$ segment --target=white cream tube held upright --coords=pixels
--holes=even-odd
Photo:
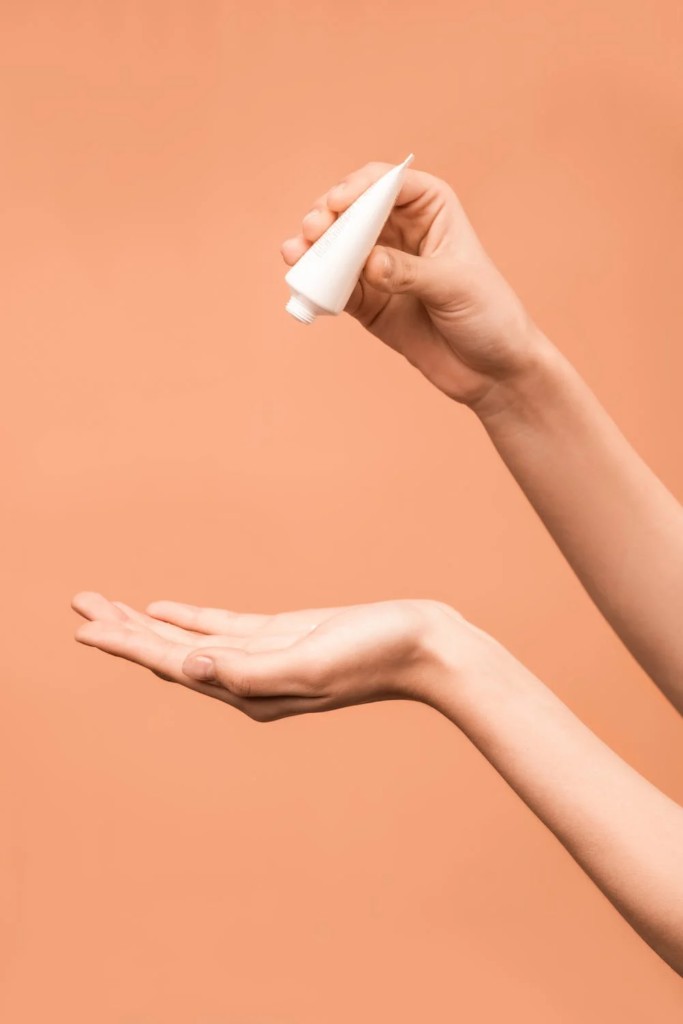
[[[375,244],[394,205],[400,190],[404,171],[413,160],[412,153],[403,163],[392,168],[366,190],[330,227],[287,273],[285,280],[291,291],[291,297],[285,309],[300,321],[310,325],[318,315],[338,315],[343,311],[360,276],[366,261]]]

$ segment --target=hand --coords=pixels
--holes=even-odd
[[[415,699],[430,703],[440,686],[449,686],[455,673],[475,656],[474,647],[488,639],[447,606],[428,601],[395,601],[351,607],[292,612],[270,616],[243,614],[164,601],[149,605],[145,614],[91,592],[75,596],[72,607],[88,621],[77,629],[76,640],[147,667],[157,675],[229,703],[257,721],[270,721],[289,716],[387,699]]]
[[[408,168],[405,173],[401,192],[346,308],[368,330],[404,356],[438,388],[457,401],[476,407],[498,383],[512,379],[533,364],[537,351],[547,342],[533,326],[519,299],[487,256],[452,189],[437,177]],[[282,254],[286,263],[292,266],[366,188],[390,168],[389,164],[372,163],[355,172],[318,199],[304,219],[301,234],[283,243]]]

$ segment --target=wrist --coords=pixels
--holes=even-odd
[[[451,606],[435,601],[421,602],[420,623],[417,636],[417,670],[413,675],[410,696],[429,704],[446,714],[444,702],[450,707],[460,694],[468,701],[476,690],[478,676],[492,674],[499,677],[505,674],[503,663],[507,660],[515,661],[511,655],[490,636],[467,621]]]
[[[524,705],[544,688],[532,673],[493,637],[470,623],[452,608],[438,602],[425,602],[427,606],[419,641],[419,669],[411,687],[410,698],[429,705],[452,721],[473,739],[495,729],[495,722],[506,707]]]
[[[491,385],[471,407],[488,432],[501,424],[516,420],[521,421],[532,418],[541,407],[547,403],[550,396],[561,388],[570,368],[562,354],[533,323],[529,329],[529,334],[523,355],[514,369],[505,376],[493,381]]]

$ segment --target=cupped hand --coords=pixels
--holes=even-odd
[[[429,174],[408,168],[396,203],[347,306],[347,311],[372,333],[404,356],[441,390],[457,400],[476,408],[495,385],[521,373],[533,364],[537,350],[545,344],[517,296],[484,251],[455,193],[445,182]],[[390,168],[390,164],[370,163],[321,196],[304,218],[300,234],[284,242],[281,251],[286,264],[293,265],[362,192]]]
[[[447,651],[464,645],[473,628],[448,606],[429,601],[393,601],[358,606],[298,611],[274,615],[243,614],[167,601],[155,602],[144,613],[91,592],[75,596],[72,607],[87,621],[77,628],[77,641],[146,667],[160,677],[223,700],[258,721],[269,721],[293,715],[388,699],[414,699],[429,702],[434,682],[449,672]]]

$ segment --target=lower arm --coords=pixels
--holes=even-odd
[[[514,790],[554,834],[634,928],[674,969],[683,974],[683,875],[679,867],[683,861],[683,809],[659,791],[599,740],[555,695],[492,640],[488,657],[473,670],[446,675],[429,703],[460,727]]]
[[[539,337],[535,364],[513,383],[497,385],[475,410],[504,460],[596,604],[643,667],[679,709],[683,711],[683,632],[680,628],[680,610],[683,606],[683,509],[631,447],[582,379],[546,338]]]

